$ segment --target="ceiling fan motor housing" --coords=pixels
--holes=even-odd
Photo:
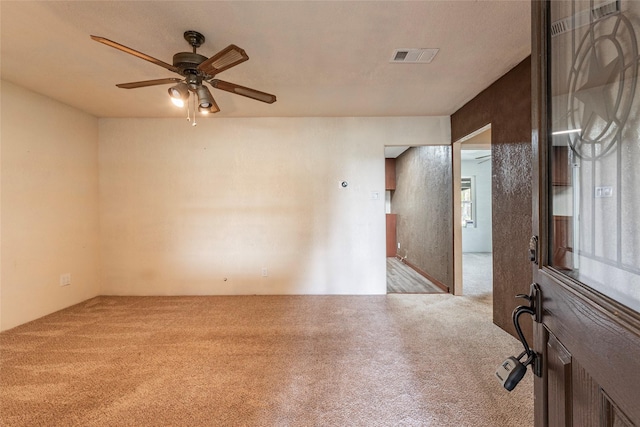
[[[173,65],[178,68],[181,75],[185,76],[189,74],[202,74],[198,69],[197,71],[197,66],[208,58],[202,55],[196,53],[188,52],[182,52],[176,53],[173,57]]]

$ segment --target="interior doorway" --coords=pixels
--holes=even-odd
[[[450,290],[452,253],[451,242],[451,146],[432,145],[406,147],[392,146],[385,147],[386,206],[386,253],[387,293],[446,293]]]
[[[490,297],[493,291],[492,202],[492,179],[491,126],[488,125],[454,143],[453,151],[454,193],[454,294]]]

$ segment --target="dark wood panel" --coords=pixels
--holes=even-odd
[[[548,425],[551,427],[571,427],[572,423],[571,373],[572,372],[571,359],[571,355],[557,339],[550,333],[547,345],[548,391],[549,400],[548,403]]]
[[[627,417],[619,408],[609,397],[606,393],[602,392],[602,400],[603,404],[602,406],[604,409],[603,423],[605,427],[634,427],[634,425]]]
[[[573,224],[572,217],[568,216],[553,216],[553,239],[552,243],[553,245],[552,264],[556,269],[565,270],[573,270]]]
[[[573,392],[572,401],[573,412],[572,416],[573,420],[574,427],[601,427],[601,390],[599,386],[582,366],[574,358],[572,361],[572,388]]]
[[[551,391],[546,388],[550,361],[546,336],[539,330],[547,328],[571,355],[572,365],[571,389],[573,425],[577,427],[604,426],[624,426],[640,423],[640,400],[639,396],[640,370],[640,313],[635,312],[571,279],[557,270],[547,267],[554,260],[554,247],[548,244],[553,236],[550,190],[553,182],[551,175],[553,165],[548,164],[555,154],[548,139],[550,98],[548,60],[553,56],[549,50],[550,1],[532,1],[532,123],[533,161],[534,165],[533,208],[533,234],[539,236],[539,264],[533,266],[534,279],[539,285],[542,293],[543,325],[536,325],[535,349],[543,356],[543,377],[535,380],[535,426],[542,427],[550,425],[547,415],[554,400]]]
[[[543,295],[543,321],[574,358],[580,361],[581,365],[608,394],[618,407],[633,420],[640,420],[640,400],[637,393],[640,380],[640,314],[629,309],[577,283],[566,283],[570,280],[559,273],[544,269],[537,276]]]
[[[386,158],[385,161],[385,186],[386,190],[396,190],[396,168],[395,164],[396,160],[395,158]]]
[[[397,254],[397,214],[386,214],[386,257],[395,257]]]
[[[544,397],[548,395],[548,385],[547,376],[545,375],[542,377],[534,376],[534,395],[535,397],[534,412],[535,427],[547,426],[548,401]],[[536,350],[541,358],[543,372],[546,372],[548,363],[547,350],[547,346],[539,343],[547,343],[548,341],[549,333],[542,323],[533,322],[534,346]]]
[[[571,169],[569,166],[569,150],[567,146],[552,146],[552,185],[557,186],[571,186]]]

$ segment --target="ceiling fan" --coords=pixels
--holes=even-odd
[[[476,163],[480,164],[486,162],[490,160],[491,160],[492,155],[490,154],[481,156],[475,158],[475,160],[481,160]]]
[[[181,107],[188,103],[190,91],[197,99],[198,111],[202,113],[216,113],[220,110],[209,90],[203,83],[207,82],[214,88],[243,96],[270,104],[276,101],[277,96],[214,78],[218,74],[249,59],[245,51],[237,46],[232,44],[209,58],[195,52],[204,43],[205,37],[197,31],[189,30],[184,33],[184,38],[192,47],[192,52],[179,52],[174,55],[172,65],[113,41],[102,37],[91,35],[91,39],[160,66],[182,76],[181,78],[174,77],[119,84],[115,85],[120,88],[129,89],[174,83],[176,84],[167,90],[174,104]]]

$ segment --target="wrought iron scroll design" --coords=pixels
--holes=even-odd
[[[598,19],[593,17],[588,29],[577,44],[574,40],[573,59],[569,76],[569,93],[567,109],[567,129],[573,129],[577,132],[567,134],[568,145],[576,156],[585,160],[596,160],[610,153],[621,141],[623,128],[627,122],[636,90],[639,57],[637,40],[633,25],[623,13],[619,12],[613,15]],[[614,58],[605,58],[602,52],[603,48],[608,48],[608,52],[615,52]]]

